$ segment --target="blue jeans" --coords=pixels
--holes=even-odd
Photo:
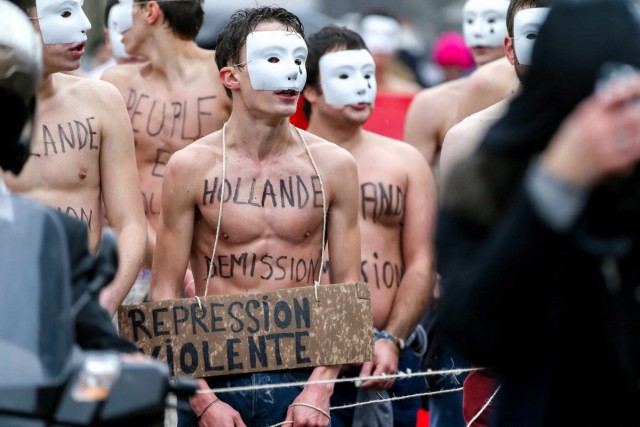
[[[392,401],[394,427],[415,427],[417,423],[417,413],[421,406],[421,397]],[[424,378],[420,377],[415,377],[409,379],[395,380],[393,387],[388,391],[391,397],[395,396],[399,397],[414,394],[422,393],[426,391],[426,383]],[[357,389],[353,383],[348,382],[346,383],[337,383],[335,387],[331,402],[331,407],[355,403],[357,393]],[[354,408],[331,411],[331,419],[333,427],[350,427],[353,421]],[[412,351],[406,350],[399,359],[398,369],[405,372],[408,368],[413,372],[420,372],[420,362]],[[360,369],[350,369],[345,376],[348,377],[358,377]]]
[[[289,387],[260,390],[217,394],[218,398],[239,412],[247,427],[267,427],[284,421],[289,406],[301,392],[304,387]],[[265,372],[249,374],[209,377],[205,378],[211,388],[239,387],[307,381],[311,373],[312,369],[293,369],[295,370]],[[198,427],[197,417],[192,410],[188,400],[178,400],[177,408],[178,418],[177,427]]]

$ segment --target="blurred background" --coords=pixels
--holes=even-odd
[[[196,42],[203,47],[214,48],[217,35],[234,10],[244,7],[276,4],[290,10],[300,17],[308,34],[312,33],[329,23],[340,23],[355,29],[362,15],[373,11],[383,12],[396,18],[402,24],[402,54],[411,66],[416,81],[422,86],[429,86],[438,82],[441,78],[438,67],[433,64],[431,55],[432,45],[439,35],[452,30],[461,33],[461,10],[465,0],[270,0],[204,0],[205,22]],[[103,60],[103,44],[104,8],[106,0],[85,1],[84,8],[92,23],[86,57],[84,58],[83,69],[88,70],[99,65]]]

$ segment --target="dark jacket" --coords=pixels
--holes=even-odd
[[[497,397],[498,426],[638,426],[636,406],[640,401],[640,185],[638,170],[620,182],[604,182],[592,191],[587,204],[569,231],[555,232],[540,218],[523,181],[530,164],[545,147],[566,116],[592,92],[602,66],[611,61],[640,66],[640,24],[627,2],[614,0],[557,1],[538,36],[531,66],[521,94],[515,99],[505,117],[491,129],[473,157],[460,165],[444,188],[445,196],[437,231],[438,267],[443,280],[439,324],[450,343],[475,365],[495,368],[502,378],[502,388]]]

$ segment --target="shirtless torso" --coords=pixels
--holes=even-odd
[[[100,81],[90,80],[55,72],[46,79],[38,94],[38,107],[37,120],[32,142],[32,155],[24,170],[18,178],[11,175],[5,176],[6,183],[12,190],[46,203],[73,217],[80,219],[88,225],[90,248],[95,251],[98,247],[105,215],[119,233],[119,247],[127,246],[137,255],[133,259],[121,256],[121,267],[116,280],[129,286],[133,283],[140,262],[145,238],[140,196],[137,185],[132,186],[130,182],[136,182],[135,157],[131,129],[124,104],[118,93],[112,86]],[[123,287],[107,291],[111,296],[103,300],[107,308],[113,313],[128,290]]]
[[[359,222],[361,236],[361,278],[370,285],[374,326],[380,330],[385,329],[407,267],[411,276],[418,258],[419,278],[427,287],[430,279],[423,273],[429,271],[430,255],[423,240],[428,238],[434,218],[427,213],[435,211],[435,192],[426,163],[410,145],[368,132],[363,131],[361,141],[348,147],[357,162],[360,191]],[[417,278],[410,278],[410,283]]]
[[[288,140],[274,157],[260,159],[235,138],[232,129],[226,129],[226,173],[222,219],[217,250],[213,262],[209,294],[260,293],[286,288],[311,285],[318,278],[322,243],[323,218],[322,211],[323,202],[320,181],[302,142],[292,129]],[[215,132],[176,154],[169,165],[168,174],[171,178],[164,189],[174,194],[173,202],[162,205],[168,212],[164,219],[189,206],[195,214],[188,212],[181,216],[180,233],[194,243],[184,248],[189,253],[196,286],[196,294],[203,296],[216,233],[222,177],[222,132]],[[346,195],[355,193],[358,179],[353,175],[353,163],[343,150],[308,133],[302,132],[321,175],[329,213],[336,204],[356,205],[355,200],[347,200]],[[339,217],[330,219],[330,233],[341,221]],[[330,247],[341,243],[329,240]],[[184,193],[176,200],[176,192]],[[187,192],[181,189],[194,189]]]
[[[160,213],[162,193],[162,181],[167,163],[172,154],[198,139],[216,130],[220,129],[230,114],[230,103],[218,78],[218,71],[213,58],[213,52],[199,49],[197,56],[182,59],[184,74],[170,78],[160,72],[156,72],[150,63],[123,65],[111,68],[104,73],[102,78],[114,84],[119,90],[126,104],[134,134],[135,142],[136,158],[145,212],[152,230],[156,230]]]

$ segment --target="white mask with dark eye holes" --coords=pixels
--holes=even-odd
[[[267,90],[271,91],[290,90],[301,92],[306,82],[307,72],[305,67],[308,51],[305,41],[298,33],[287,31],[256,31],[249,34],[246,41],[246,62],[251,83],[254,90]]]
[[[119,6],[118,14],[115,18],[117,22],[117,29],[120,34],[122,34],[133,27],[133,0],[119,0]]]
[[[120,32],[119,27],[118,19],[120,15],[120,10],[122,6],[119,4],[115,4],[109,11],[108,21],[109,39],[111,46],[112,53],[114,57],[119,59],[126,58],[129,56],[126,52],[122,39],[123,39],[122,33]]]
[[[514,18],[514,50],[519,63],[523,65],[531,65],[532,61],[533,50],[540,28],[544,23],[551,8],[530,8],[517,12]]]
[[[502,46],[507,35],[506,17],[509,1],[501,0],[468,0],[465,4],[463,10],[463,30],[465,42],[468,47],[495,47]]]
[[[65,44],[86,42],[87,38],[86,32],[91,28],[91,24],[82,9],[83,4],[83,0],[36,0],[36,8],[40,30],[44,44]]]
[[[362,103],[372,104],[375,100],[377,88],[375,76],[375,63],[371,54],[365,49],[359,50],[347,50],[328,53],[323,56],[319,62],[322,89],[325,99],[328,104],[337,106],[354,105]]]

